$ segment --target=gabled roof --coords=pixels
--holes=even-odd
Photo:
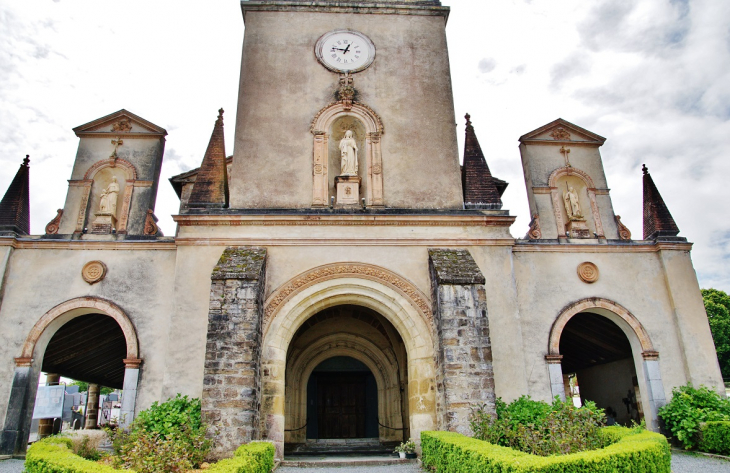
[[[27,154],[3,198],[0,202],[0,233],[12,233],[30,235],[29,187],[29,157]]]
[[[519,141],[523,143],[543,143],[547,142],[559,144],[582,144],[598,146],[602,146],[607,139],[569,122],[559,117],[558,119],[534,130],[520,137]]]
[[[169,180],[179,198],[183,197],[182,196],[182,190],[185,183],[190,183],[195,181],[200,170],[200,167],[198,167],[193,169],[179,174],[171,177],[170,176]],[[226,162],[227,168],[231,168],[230,167],[232,163],[233,155],[226,157]],[[230,172],[229,174],[229,181],[230,179]]]
[[[163,128],[158,126],[124,109],[118,111],[87,123],[73,128],[74,133],[79,137],[86,136],[108,135],[137,136],[167,136],[167,131]]]

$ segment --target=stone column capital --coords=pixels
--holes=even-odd
[[[652,351],[648,350],[642,352],[642,356],[645,361],[656,360],[658,360],[659,355],[659,351]]]
[[[33,358],[27,357],[17,357],[15,358],[14,358],[16,366],[17,367],[28,367],[32,366]]]
[[[141,364],[142,364],[143,360],[139,358],[128,358],[130,359],[125,359],[123,360],[126,369],[139,369]]]
[[[549,355],[545,355],[545,360],[546,360],[548,364],[560,364],[562,363],[563,355],[557,354],[547,354]]]

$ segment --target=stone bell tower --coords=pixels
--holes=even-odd
[[[463,202],[445,27],[449,10],[438,1],[337,1],[327,0],[303,1],[253,0],[241,2],[245,25],[234,155],[231,177],[230,207],[234,209],[260,208],[325,208],[334,202],[338,206],[363,204],[376,208],[421,208],[462,209]]]

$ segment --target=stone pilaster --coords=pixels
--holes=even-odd
[[[462,249],[429,249],[429,263],[432,286],[432,294],[439,346],[437,380],[439,399],[437,409],[440,416],[442,429],[470,435],[469,416],[472,408],[485,403],[493,412],[495,404],[493,369],[486,300],[485,279],[469,252]]]
[[[31,369],[32,358],[15,358],[16,366],[10,392],[3,430],[0,439],[0,455],[10,455],[19,454],[25,451],[29,435],[30,417],[28,410],[28,402],[32,395],[31,384],[32,380]]]
[[[244,247],[230,247],[225,250],[211,276],[211,286],[202,403],[203,420],[209,424],[209,435],[216,437],[216,447],[212,455],[219,458],[232,454],[238,445],[259,438],[259,417],[261,398],[261,384],[260,361],[266,250],[262,248]]]

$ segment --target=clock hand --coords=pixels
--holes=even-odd
[[[346,54],[350,48],[351,47],[351,43],[343,50],[343,54]]]
[[[333,47],[332,47],[332,51],[345,51],[345,52],[348,50],[339,48]],[[349,49],[349,46],[348,47]]]

